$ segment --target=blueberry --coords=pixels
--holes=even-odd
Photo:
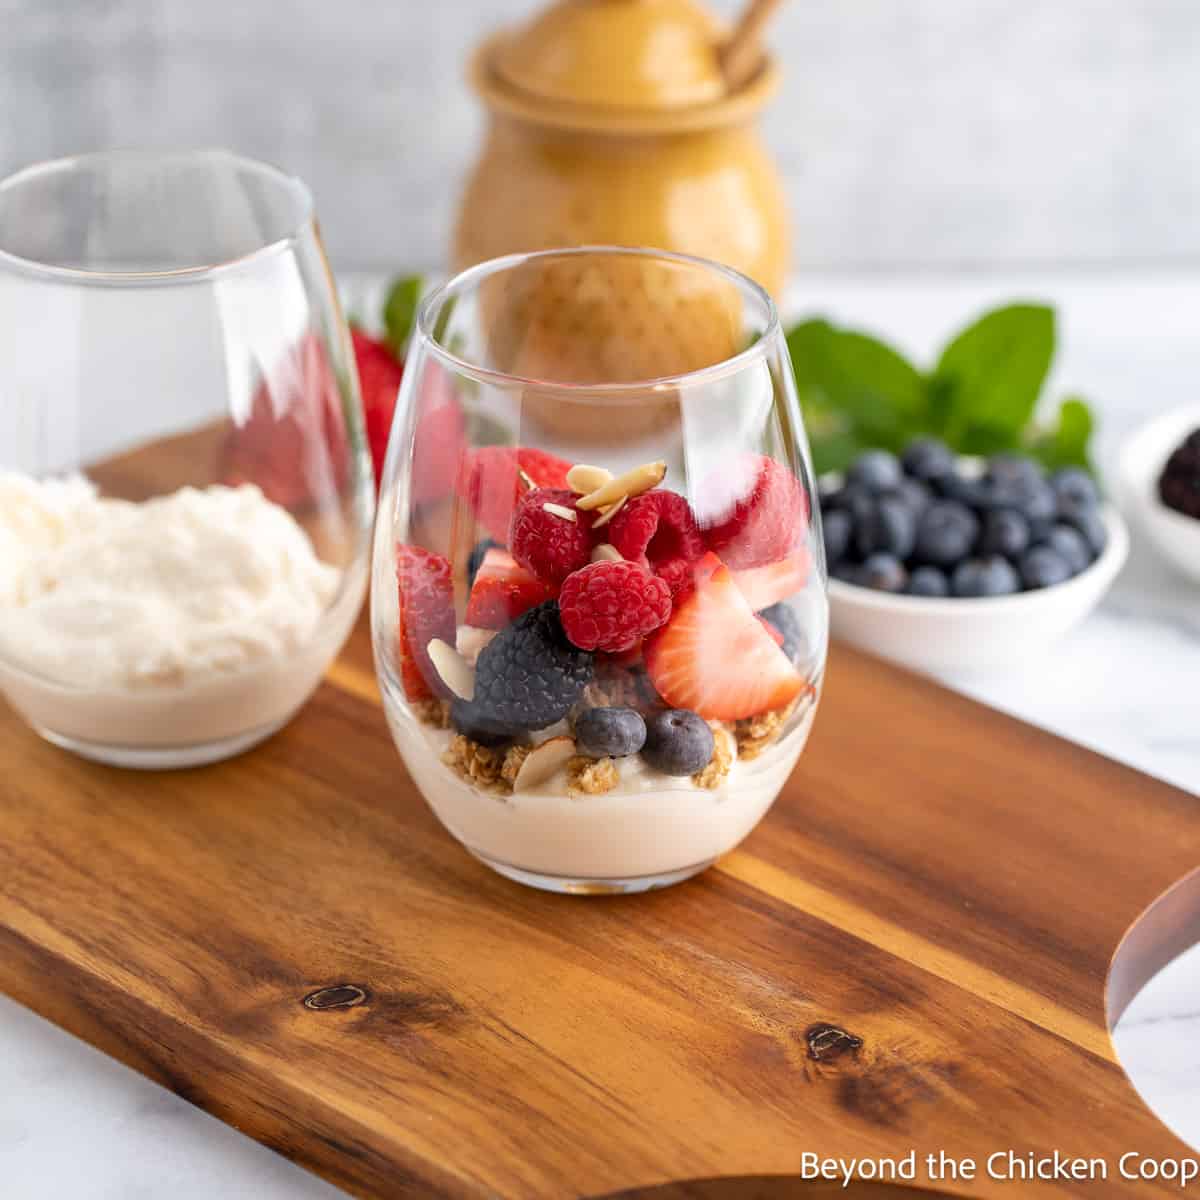
[[[1043,536],[1058,513],[1059,503],[1058,498],[1050,484],[1043,479],[1039,478],[1027,484],[1018,485],[1014,490],[1014,506],[1025,515],[1031,526],[1031,531],[1035,537]]]
[[[854,524],[852,514],[844,509],[836,508],[822,513],[822,530],[827,564],[831,567],[844,559],[850,544]]]
[[[1075,528],[1083,537],[1093,557],[1099,556],[1107,544],[1107,529],[1097,507],[1090,504],[1081,504],[1073,500],[1065,498],[1060,501],[1058,513],[1061,521]]]
[[[680,776],[691,775],[703,769],[711,760],[714,749],[714,737],[711,729],[697,713],[682,708],[660,712],[651,718],[647,725],[645,744],[642,753],[647,763],[664,774]]]
[[[978,518],[966,507],[957,501],[945,500],[932,503],[922,517],[918,526],[914,554],[922,563],[945,567],[953,566],[969,553],[976,539],[979,529]]]
[[[1019,566],[1021,578],[1025,587],[1029,589],[1039,589],[1049,587],[1064,582],[1071,577],[1071,569],[1067,561],[1052,547],[1044,545],[1036,545],[1022,556]]]
[[[1026,488],[1044,482],[1044,473],[1039,463],[1027,457],[1010,453],[999,453],[988,459],[984,477],[989,481],[1002,487]]]
[[[875,553],[866,559],[858,571],[856,581],[861,586],[882,591],[896,593],[904,591],[908,581],[908,574],[904,566],[896,556],[886,553]]]
[[[943,571],[936,567],[928,566],[919,566],[911,573],[908,585],[908,593],[915,596],[936,597],[944,597],[949,595],[950,589],[949,581]]]
[[[880,492],[897,486],[902,478],[901,466],[895,455],[885,450],[871,450],[862,454],[851,464],[846,473],[847,484],[861,486],[873,492]]]
[[[758,615],[772,625],[783,637],[782,648],[789,659],[794,663],[801,661],[808,656],[808,643],[794,609],[786,603],[779,602],[761,611]]]
[[[933,497],[932,491],[928,485],[917,479],[904,478],[894,491],[884,494],[899,497],[906,505],[915,518],[919,518],[932,501]]]
[[[1066,467],[1055,472],[1050,478],[1050,483],[1060,500],[1069,499],[1084,505],[1096,505],[1099,501],[1099,493],[1092,476],[1084,469],[1077,467]]]
[[[916,539],[916,521],[912,512],[902,499],[895,495],[879,495],[870,513],[855,527],[855,546],[860,556],[864,558],[879,552],[890,554],[902,559],[911,554]]]
[[[1073,526],[1060,523],[1053,526],[1040,544],[1048,546],[1056,551],[1067,563],[1073,575],[1082,572],[1092,560],[1092,553],[1083,535]]]
[[[489,549],[496,548],[502,548],[499,543],[490,538],[486,538],[474,546],[469,555],[467,562],[468,590],[473,588],[476,576]]]
[[[637,753],[644,745],[647,734],[645,721],[637,710],[627,707],[593,707],[585,710],[576,720],[574,730],[577,746],[581,753],[594,757],[622,757]]]
[[[1006,559],[997,554],[985,558],[969,559],[959,564],[954,572],[951,583],[953,594],[957,597],[994,597],[1012,594],[1020,590],[1020,579],[1016,570]]]
[[[979,479],[970,479],[955,473],[936,480],[934,486],[943,499],[957,502],[971,509],[981,509],[992,506],[988,485]]]
[[[953,452],[942,442],[934,438],[925,437],[916,439],[907,446],[902,456],[902,467],[908,475],[915,479],[927,482],[943,478],[954,473],[956,462]]]
[[[483,648],[476,665],[474,711],[497,726],[528,730],[544,728],[563,718],[577,701],[593,674],[594,656],[571,645],[563,630],[556,601],[547,601],[528,610],[498,634]]]
[[[1027,549],[1030,542],[1030,530],[1028,521],[1021,513],[1012,509],[1001,508],[987,512],[983,519],[982,528],[977,545],[977,552],[982,555],[1000,555],[1015,560]]]

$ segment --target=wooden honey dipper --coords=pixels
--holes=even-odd
[[[729,36],[719,50],[719,63],[729,94],[737,91],[753,77],[760,67],[763,56],[762,35],[767,23],[781,5],[783,0],[749,0]]]

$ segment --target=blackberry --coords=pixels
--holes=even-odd
[[[1187,516],[1200,520],[1200,429],[1197,429],[1172,453],[1158,481],[1159,494],[1162,501],[1166,506]]]
[[[563,718],[577,701],[593,674],[594,654],[574,647],[563,632],[557,601],[550,600],[528,610],[493,638],[481,653],[477,663],[473,709],[494,726],[528,730],[544,728]]]
[[[787,603],[779,602],[763,610],[758,614],[776,629],[783,637],[782,648],[790,661],[796,663],[800,661],[802,653],[807,650],[807,642],[795,612]]]
[[[474,587],[475,579],[488,550],[494,548],[502,548],[499,543],[490,538],[486,538],[474,546],[468,557],[467,564],[467,573],[468,591]]]

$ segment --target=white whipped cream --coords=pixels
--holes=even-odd
[[[234,735],[284,719],[305,699],[350,627],[364,582],[353,578],[330,613],[344,578],[343,572],[318,560],[309,537],[286,510],[270,502],[256,486],[188,488],[140,503],[101,498],[84,478],[40,481],[0,472],[0,687],[36,725],[77,738],[128,745],[182,745]]]

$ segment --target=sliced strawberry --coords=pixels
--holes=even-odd
[[[711,720],[737,720],[782,707],[797,697],[804,688],[804,680],[757,618],[727,568],[711,552],[697,563],[695,590],[679,604],[668,624],[645,640],[644,653],[646,667],[658,693],[673,707],[688,708]]]
[[[399,545],[396,552],[399,605],[399,626],[397,644],[398,664],[405,693],[409,700],[427,699],[435,693],[450,697],[429,657],[427,644],[436,637],[454,646],[456,631],[453,584],[450,563],[443,557],[418,546]]]
[[[412,500],[416,505],[444,499],[454,492],[466,451],[466,423],[463,411],[456,398],[423,411],[416,421],[412,454]]]
[[[533,575],[517,563],[508,552],[497,548],[487,550],[471,591],[465,617],[466,624],[473,627],[498,630],[504,628],[525,611],[553,597],[551,591]]]
[[[508,545],[511,519],[518,500],[528,486],[521,478],[522,474],[536,487],[567,489],[566,474],[572,464],[536,448],[482,447],[468,454],[465,463],[463,490],[467,500],[478,521],[494,539],[504,545]]]
[[[762,616],[757,616],[757,619],[778,647],[783,647],[785,641],[783,633]]]
[[[810,562],[807,549],[800,549],[784,559],[764,566],[732,571],[733,579],[754,611],[758,612],[793,596],[806,585]]]

